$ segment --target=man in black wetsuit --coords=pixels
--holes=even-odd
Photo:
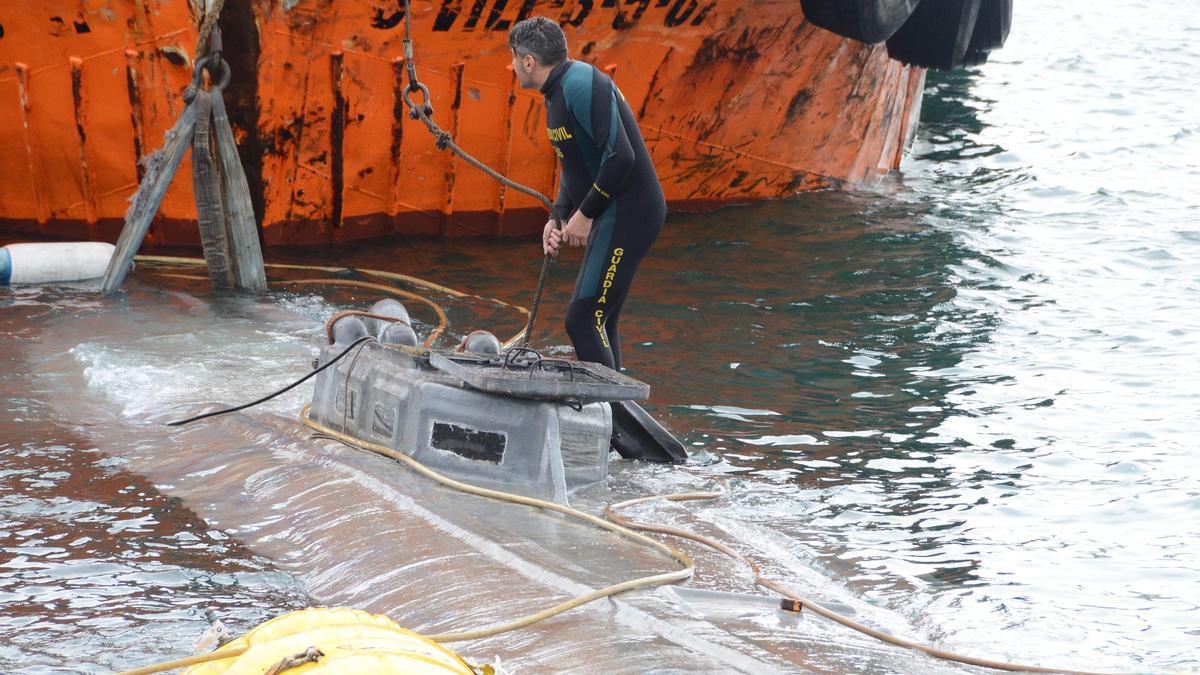
[[[621,369],[618,320],[639,264],[659,234],[667,214],[663,191],[630,107],[609,76],[588,64],[568,59],[566,37],[558,24],[544,17],[533,17],[513,25],[508,38],[513,54],[513,67],[522,88],[539,88],[545,97],[548,135],[561,164],[561,178],[555,208],[556,215],[567,223],[560,232],[550,220],[543,231],[543,247],[546,254],[557,255],[562,245],[587,246],[566,318],[566,328],[579,359]]]

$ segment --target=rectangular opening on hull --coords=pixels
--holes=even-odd
[[[507,440],[506,435],[502,433],[478,430],[442,422],[434,422],[430,443],[431,447],[452,452],[469,459],[494,463],[498,464],[502,460]]]

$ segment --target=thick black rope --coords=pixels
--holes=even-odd
[[[166,426],[182,426],[203,419],[239,411],[258,405],[285,393],[318,374],[344,357],[361,344],[375,338],[369,335],[359,338],[339,354],[326,363],[285,387],[259,399],[245,404],[230,408],[206,413],[182,420],[170,422]]]
[[[406,24],[404,46],[406,66],[409,82],[403,93],[404,102],[408,105],[411,119],[422,121],[436,140],[437,147],[443,150],[448,149],[470,164],[504,185],[539,200],[546,208],[555,224],[555,228],[561,230],[564,226],[548,197],[528,186],[515,182],[472,156],[455,143],[451,135],[436,124],[432,118],[433,111],[428,88],[417,79],[413,54],[411,11],[409,0],[404,0],[405,20]],[[530,307],[529,316],[519,347],[527,347],[532,335],[547,277],[554,260],[551,255],[545,254],[536,288]],[[420,90],[426,101],[420,105],[415,104],[409,94]]]

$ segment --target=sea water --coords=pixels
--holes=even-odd
[[[729,482],[730,497],[710,504],[642,506],[637,516],[714,532],[763,564],[769,575],[897,634],[984,658],[1077,669],[1155,672],[1200,669],[1200,467],[1194,435],[1200,413],[1200,13],[1187,1],[1056,3],[1018,1],[1009,44],[982,67],[928,77],[920,132],[900,171],[867,190],[825,192],[705,214],[674,214],[641,270],[621,322],[628,373],[652,384],[649,409],[679,434],[695,456],[684,470],[615,462],[608,489],[579,497],[587,509],[627,497]],[[516,513],[501,521],[367,458],[330,457],[288,425],[312,391],[303,386],[242,416],[182,432],[165,432],[161,422],[196,410],[255,399],[305,373],[323,336],[321,321],[342,308],[364,308],[379,295],[347,286],[281,286],[259,300],[212,294],[203,282],[161,277],[142,265],[119,300],[101,300],[88,288],[1,290],[0,334],[0,658],[33,672],[98,672],[188,653],[213,611],[238,632],[286,610],[333,601],[406,615],[423,628],[455,623],[399,595],[380,595],[390,571],[416,574],[418,559],[398,559],[403,532],[379,522],[420,513],[466,547],[427,550],[435,570],[460,571],[482,558],[494,571],[454,574],[450,591],[468,596],[512,573],[552,591],[512,591],[513,611],[536,609],[588,582],[664,566],[647,553]],[[271,260],[399,271],[510,303],[527,304],[541,259],[533,241],[406,239],[331,250],[269,251]],[[942,665],[883,647],[813,617],[791,624],[731,595],[727,603],[691,598],[697,625],[721,627],[742,642],[762,644],[771,669],[925,673]],[[541,670],[571,669],[614,656],[601,630],[663,643],[663,631],[602,606],[463,651]],[[429,292],[450,313],[448,343],[478,327],[512,335],[524,317],[496,303]],[[569,251],[548,284],[534,344],[556,354],[570,354],[561,322],[579,253]],[[698,548],[699,573],[689,586],[741,594],[757,592],[742,569]],[[691,663],[714,670],[758,667],[716,651]],[[506,558],[494,542],[553,569],[540,575]],[[657,616],[651,592],[622,609]],[[437,317],[409,303],[424,336]],[[499,607],[459,624],[499,619],[510,611]],[[545,642],[546,635],[570,661],[547,660]],[[528,543],[504,527],[520,517]],[[587,554],[562,562],[555,546]]]

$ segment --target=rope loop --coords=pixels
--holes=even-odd
[[[184,103],[190,104],[195,98],[202,84],[202,73],[206,68],[210,69],[210,75],[214,75],[210,67],[217,67],[220,72],[220,80],[212,86],[223,91],[228,85],[231,79],[231,70],[227,60],[216,58],[211,54],[196,61],[191,81],[183,94]]]

